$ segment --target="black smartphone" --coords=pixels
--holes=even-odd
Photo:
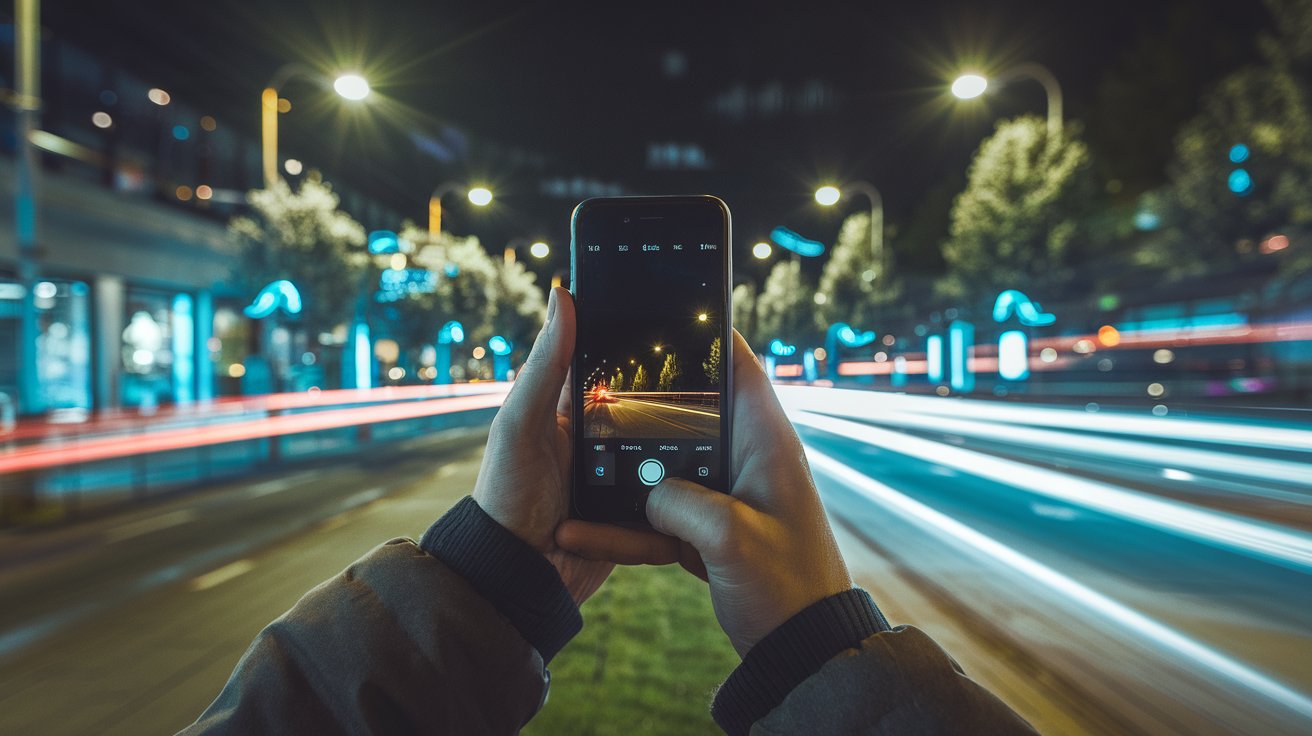
[[[577,336],[573,367],[573,513],[576,518],[612,523],[645,524],[646,494],[665,477],[681,477],[727,493],[730,486],[731,350],[731,218],[726,204],[718,198],[703,195],[588,199],[575,208],[571,222],[571,283],[577,313]]]

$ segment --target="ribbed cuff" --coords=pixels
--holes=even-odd
[[[555,567],[541,554],[495,521],[470,497],[465,497],[428,529],[419,542],[421,548],[450,567],[463,577],[503,615],[540,654],[545,662],[549,662],[582,627],[581,615]]]
[[[778,627],[754,646],[717,692],[712,705],[712,718],[730,736],[748,733],[754,723],[779,705],[796,686],[819,670],[825,663],[845,649],[858,647],[863,640],[874,634],[892,629],[865,590],[854,588],[814,603]]]

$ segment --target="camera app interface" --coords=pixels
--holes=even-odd
[[[577,231],[579,320],[576,395],[583,424],[582,483],[601,494],[649,490],[667,476],[691,479],[713,488],[722,488],[721,401],[724,383],[724,272],[725,226],[718,209],[706,205],[681,216],[613,218],[595,227]]]

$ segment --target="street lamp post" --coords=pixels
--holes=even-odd
[[[503,259],[506,264],[512,264],[516,262],[518,248],[528,245],[530,256],[541,261],[550,255],[551,248],[549,244],[542,240],[531,240],[527,238],[517,237],[508,242],[503,251]]]
[[[442,184],[433,190],[429,202],[429,237],[436,239],[441,230],[442,204],[442,197],[448,194],[459,192],[464,192],[470,202],[476,206],[486,206],[492,201],[493,195],[491,191],[485,187],[480,186],[470,187],[464,183],[450,181]]]
[[[991,81],[995,82],[1000,86],[1015,79],[1028,78],[1037,82],[1043,87],[1047,100],[1047,124],[1049,136],[1055,139],[1062,133],[1063,119],[1063,98],[1061,89],[1057,79],[1046,67],[1034,62],[1027,62],[1011,68],[1000,74],[993,80],[977,74],[967,74],[957,77],[952,86],[952,93],[960,99],[972,99],[985,93]]]
[[[872,262],[876,268],[882,270],[883,266],[883,223],[884,215],[882,195],[877,188],[865,181],[857,181],[846,184],[843,190],[835,186],[823,186],[816,190],[815,197],[817,202],[824,206],[832,206],[845,197],[848,192],[856,192],[867,197],[871,205],[871,223],[870,254]]]
[[[37,281],[37,219],[36,182],[39,171],[36,151],[30,139],[31,133],[38,128],[41,104],[40,91],[40,0],[19,0],[15,4],[15,57],[16,87],[12,102],[16,113],[16,168],[15,219],[19,282],[22,289],[18,341],[19,363],[18,367],[19,413],[36,413],[45,409],[38,369],[37,341],[38,329],[35,288]]]
[[[265,187],[270,188],[280,177],[278,166],[278,117],[279,90],[293,78],[303,78],[321,84],[326,81],[321,74],[303,64],[292,62],[282,66],[272,77],[262,92],[261,99],[262,125],[262,158]],[[332,86],[339,96],[352,101],[360,101],[369,95],[370,89],[368,83],[359,74],[342,74],[335,79]]]

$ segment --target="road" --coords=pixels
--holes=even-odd
[[[1208,734],[1292,734],[1312,731],[1312,430],[1296,424],[1124,414],[782,386],[779,392],[806,446],[816,480],[853,573],[895,623],[914,623],[932,634],[972,674],[1047,733]],[[398,455],[259,477],[44,534],[0,534],[0,733],[170,733],[204,709],[253,635],[307,590],[383,539],[416,534],[471,487],[480,459],[481,435],[464,430],[412,445]]]
[[[704,407],[662,402],[657,400],[622,397],[602,403],[589,396],[585,401],[584,415],[589,437],[676,438],[714,438],[719,436],[719,414]]]

